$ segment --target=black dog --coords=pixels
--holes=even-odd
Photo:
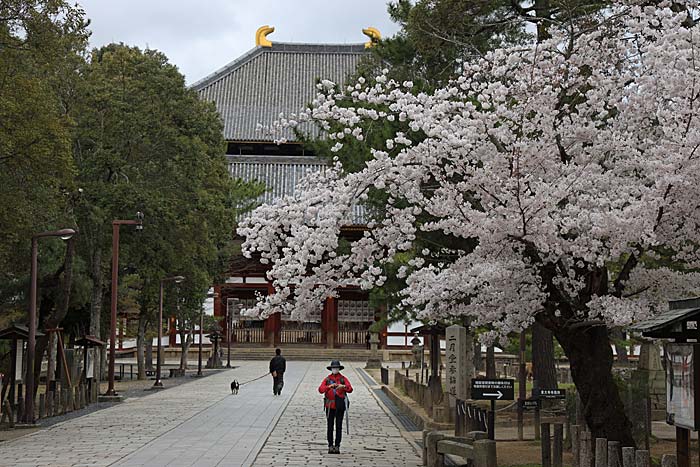
[[[232,394],[238,394],[239,388],[240,386],[237,380],[235,380],[231,383],[230,387],[231,387]]]

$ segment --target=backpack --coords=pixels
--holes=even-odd
[[[326,412],[331,409],[330,408],[330,402],[331,400],[326,397],[325,392],[324,394],[324,409]],[[333,383],[329,376],[327,379],[326,377],[326,385],[329,385]],[[346,393],[345,395],[344,402],[348,405],[349,405],[348,394]],[[344,385],[345,384],[345,380],[343,376],[341,374],[340,380],[340,384]],[[337,405],[338,398],[335,398],[335,400]]]

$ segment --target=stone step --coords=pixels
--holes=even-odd
[[[286,359],[291,360],[310,361],[340,359],[348,360],[361,361],[366,360],[369,355],[369,351],[364,349],[320,349],[310,348],[298,349],[282,348],[282,354]],[[265,349],[249,348],[232,349],[232,358],[239,360],[263,360],[272,358],[274,355],[274,349],[270,348]]]

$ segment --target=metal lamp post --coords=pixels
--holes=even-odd
[[[27,351],[26,383],[25,396],[25,410],[23,416],[23,422],[33,424],[34,422],[34,366],[36,342],[37,312],[37,299],[38,239],[45,237],[61,237],[64,241],[69,239],[77,232],[72,229],[60,229],[62,230],[50,231],[37,234],[32,237],[31,246],[31,265],[29,323]]]
[[[164,283],[171,281],[178,283],[182,282],[185,278],[182,276],[174,276],[161,279],[160,283],[159,298],[158,336],[157,355],[156,380],[152,388],[162,388],[163,386],[161,379],[161,371],[162,359],[161,355],[162,337],[162,320],[164,287]]]
[[[108,376],[108,389],[105,396],[117,396],[114,386],[116,349],[115,347],[116,339],[117,315],[118,283],[119,236],[119,227],[122,225],[135,225],[137,230],[143,230],[143,213],[137,212],[136,214],[137,220],[112,220],[113,231],[112,254],[112,260],[111,301],[110,340],[110,358]]]

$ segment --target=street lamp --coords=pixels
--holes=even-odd
[[[33,236],[31,242],[31,262],[30,285],[29,329],[28,334],[25,397],[25,410],[23,416],[23,422],[33,424],[34,422],[34,367],[36,340],[37,314],[37,299],[38,239],[45,237],[59,237],[64,240],[70,239],[77,232],[73,229],[68,228],[59,230],[40,233]]]
[[[161,356],[162,336],[162,319],[164,287],[164,283],[171,281],[177,283],[181,283],[185,278],[182,276],[174,276],[161,279],[160,283],[159,298],[158,336],[157,353],[157,359],[156,380],[153,386],[154,389],[163,388],[163,385],[161,379],[161,370],[162,360]]]
[[[117,318],[118,277],[119,241],[119,227],[122,225],[135,225],[137,230],[143,230],[143,213],[137,211],[135,220],[112,220],[113,233],[112,254],[112,261],[111,302],[110,343],[110,357],[108,377],[109,381],[108,389],[105,396],[116,396],[117,394],[114,388],[116,348],[115,349]]]
[[[198,371],[196,375],[198,377],[203,376],[202,369],[203,342],[203,325],[204,307],[203,305],[200,313],[199,336],[199,341],[198,364]],[[208,293],[206,298],[212,298],[216,299],[219,295],[218,293]]]

